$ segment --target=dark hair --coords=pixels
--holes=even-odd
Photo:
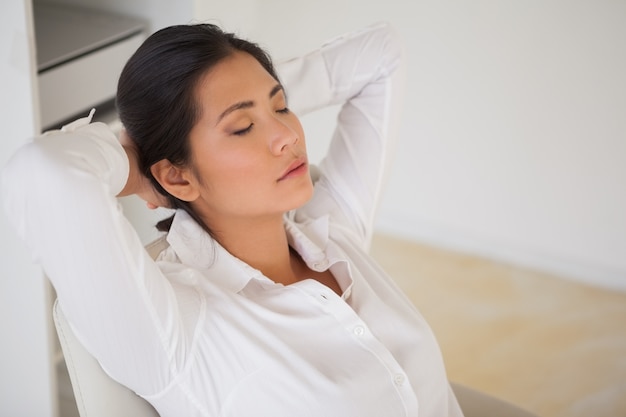
[[[278,81],[270,56],[258,45],[225,32],[213,24],[196,24],[171,26],[160,30],[149,36],[127,62],[119,78],[116,103],[121,121],[138,150],[140,169],[159,192],[167,197],[170,207],[187,211],[205,230],[210,231],[193,210],[190,204],[171,195],[158,183],[149,169],[156,162],[165,159],[178,166],[185,166],[191,162],[189,134],[199,118],[201,109],[196,101],[195,90],[202,76],[220,61],[238,51],[249,53]],[[162,231],[169,231],[173,216],[158,223],[156,228]]]

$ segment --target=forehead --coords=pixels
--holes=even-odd
[[[196,99],[201,108],[204,116],[215,118],[226,108],[235,103],[242,101],[255,101],[267,96],[277,82],[253,56],[244,52],[237,51],[222,60],[203,75],[195,90]]]

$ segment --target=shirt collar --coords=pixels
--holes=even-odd
[[[231,254],[205,231],[190,215],[183,210],[176,210],[170,230],[166,238],[171,248],[183,264],[190,266],[199,270],[212,281],[223,287],[228,288],[234,292],[239,292],[248,284],[251,279],[268,280],[261,272],[242,261]],[[285,214],[284,223],[289,243],[300,255],[306,263],[310,266],[322,259],[326,258],[325,250],[328,240],[328,216],[323,216],[316,219],[296,221],[295,211]]]
[[[177,210],[167,237],[168,242],[182,263],[199,270],[213,282],[234,292],[239,292],[246,286],[251,279],[263,277],[261,272],[248,265],[231,254],[205,231],[185,210]]]
[[[329,221],[328,216],[323,216],[313,219],[297,219],[296,212],[290,212],[285,217],[285,229],[287,233],[289,243],[300,255],[309,267],[322,260],[327,258],[326,251],[329,233]]]

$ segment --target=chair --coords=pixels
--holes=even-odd
[[[111,379],[103,370],[97,361],[83,346],[76,337],[70,325],[67,321],[57,299],[53,307],[53,317],[59,340],[66,364],[80,417],[111,417],[122,416],[145,417],[160,417],[155,409],[146,401],[124,386]],[[168,244],[163,237],[154,241],[146,246],[148,252],[154,259]]]
[[[505,401],[457,383],[452,382],[451,386],[460,405],[465,417],[538,417],[526,410]]]
[[[154,408],[146,401],[124,386],[111,379],[103,370],[95,358],[89,354],[76,337],[67,321],[57,300],[53,307],[53,317],[70,378],[71,383],[80,417],[105,417],[122,416],[145,417],[160,417]]]

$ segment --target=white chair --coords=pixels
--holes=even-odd
[[[111,379],[103,370],[95,358],[83,347],[74,334],[57,301],[55,301],[53,309],[53,317],[70,378],[71,383],[80,417],[113,417],[117,416],[150,417],[160,417],[154,408],[146,401],[124,386]]]
[[[61,308],[56,299],[53,308],[53,318],[62,350],[80,417],[160,417],[155,409],[146,401],[124,386],[111,379],[103,370],[96,359],[86,350],[76,337]],[[154,259],[168,244],[164,237],[162,237],[145,246],[148,252]]]

